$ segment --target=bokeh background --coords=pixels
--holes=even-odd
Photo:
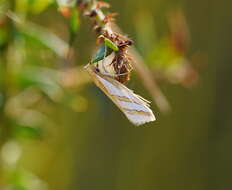
[[[119,13],[117,23],[126,34],[135,41],[135,45],[153,74],[172,107],[172,112],[168,114],[161,113],[156,105],[152,104],[157,120],[142,127],[134,127],[103,93],[92,84],[82,67],[91,59],[95,48],[96,35],[92,32],[89,19],[82,17],[73,47],[73,55],[70,61],[65,60],[64,56],[69,38],[69,22],[57,10],[57,6],[53,0],[14,0],[15,6],[8,0],[1,0],[0,45],[0,76],[1,80],[0,107],[0,146],[0,189],[27,190],[87,190],[91,189],[132,190],[224,190],[232,188],[231,176],[232,166],[232,111],[232,91],[231,82],[232,68],[231,61],[232,39],[231,8],[232,4],[230,0],[217,1],[213,0],[109,0],[111,11]],[[128,86],[147,99],[153,99],[135,72]],[[169,69],[173,63],[181,67],[186,64],[194,70],[194,74],[177,80]],[[173,45],[173,38],[182,45]],[[182,70],[176,69],[173,73],[179,75]]]

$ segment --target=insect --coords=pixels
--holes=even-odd
[[[128,39],[123,36],[119,34],[113,33],[109,34],[108,30],[103,33],[105,34],[99,36],[97,42],[98,44],[102,42],[103,41],[107,42],[109,44],[110,42],[110,47],[115,51],[111,54],[113,54],[113,58],[110,62],[108,61],[104,61],[103,59],[103,64],[108,63],[112,66],[111,70],[111,74],[113,69],[114,73],[112,74],[116,74],[114,77],[116,80],[123,84],[129,81],[130,79],[130,73],[132,70],[133,69],[131,64],[129,63],[132,62],[133,62],[133,60],[129,54],[127,52],[127,48],[133,44],[133,41]],[[106,46],[105,50],[105,54],[104,58],[106,56],[107,48]]]
[[[138,126],[148,122],[155,121],[155,117],[152,111],[149,107],[150,102],[146,100],[140,96],[135,94],[132,90],[129,89],[123,84],[114,78],[119,75],[113,70],[111,63],[114,58],[113,53],[102,60],[95,64],[89,64],[84,67],[88,72],[96,85],[110,98],[132,123]],[[119,74],[123,76],[123,73]]]

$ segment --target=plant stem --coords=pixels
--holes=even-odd
[[[160,110],[161,111],[165,113],[169,112],[171,109],[171,107],[167,99],[162,92],[160,88],[154,78],[152,73],[150,71],[142,57],[134,47],[129,49],[129,53],[131,54],[133,59],[135,60],[133,65],[135,68],[135,70],[138,75],[142,81],[145,87],[151,95],[157,106]],[[106,33],[110,35],[118,34],[114,31],[117,30],[120,32],[120,28],[116,25],[114,25],[111,23],[105,23],[105,19],[106,17],[99,7],[98,9],[96,5],[97,1],[95,0],[88,1],[84,0],[78,0],[79,4],[83,3],[83,2],[87,4],[87,6],[82,6],[85,7],[84,14],[86,13],[90,13],[94,11],[94,15],[96,16],[90,16],[94,23],[102,27],[101,34]]]

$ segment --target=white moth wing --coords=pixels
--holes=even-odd
[[[102,83],[109,93],[109,95],[108,95],[112,100],[121,110],[127,117],[130,121],[136,125],[140,125],[155,120],[155,117],[147,102],[146,102],[137,95],[133,93],[133,91],[129,89],[125,86],[119,82],[109,77],[102,77],[98,75],[98,78]]]
[[[94,68],[91,68],[87,70],[89,70],[91,75],[93,78],[96,85],[113,101],[126,116],[133,124],[137,125],[141,125],[145,123],[150,122],[155,120],[155,117],[151,109],[150,109],[148,104],[149,102],[137,95],[133,93],[133,91],[129,89],[125,86],[119,82],[110,77],[106,76],[103,75],[97,72],[95,72]]]

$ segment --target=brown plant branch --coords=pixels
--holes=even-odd
[[[118,33],[121,33],[120,29],[113,23],[115,14],[109,13],[106,15],[102,12],[101,8],[109,8],[110,5],[104,2],[100,1],[93,0],[89,1],[83,0],[79,0],[77,3],[80,11],[85,15],[89,17],[92,21],[94,31],[101,37],[102,35],[108,38],[113,41],[116,45],[120,47],[120,44],[126,44],[124,48],[125,48],[125,52],[131,53],[132,59],[130,56],[126,56],[126,62],[131,62],[133,59],[133,65],[137,74],[138,74],[143,83],[143,84],[152,96],[153,99],[161,111],[166,113],[171,109],[168,101],[162,92],[149,69],[145,63],[142,57],[134,47],[130,47],[133,42],[126,37]],[[99,41],[99,37],[98,39],[97,41]]]

